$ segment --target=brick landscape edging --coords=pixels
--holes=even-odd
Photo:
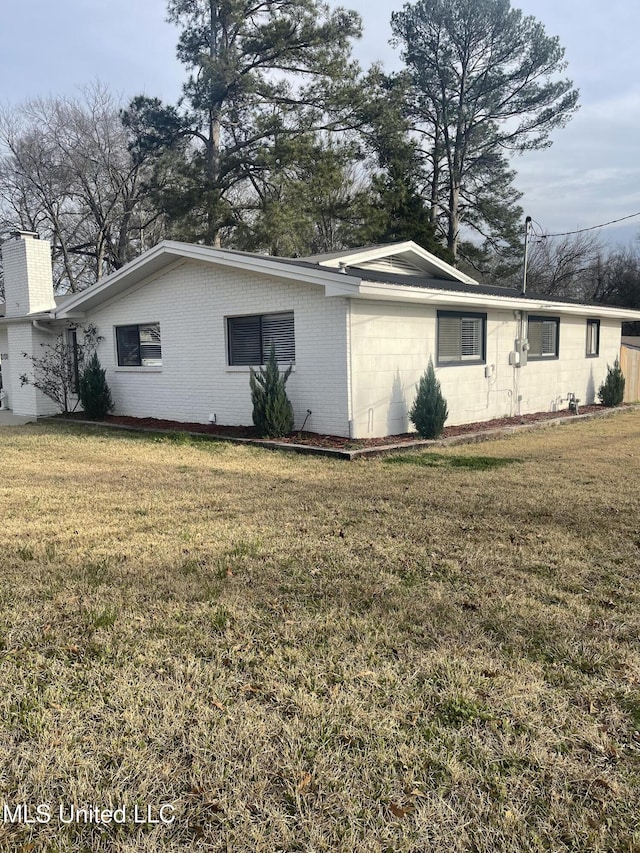
[[[494,428],[435,440],[419,439],[411,441],[350,450],[257,439],[215,435],[206,433],[183,431],[179,432],[192,438],[207,441],[221,441],[274,450],[352,461],[362,458],[372,458],[402,452],[432,448],[474,444],[501,438],[524,431],[564,425],[580,421],[606,417],[620,413],[640,410],[640,405],[627,405],[623,408],[611,407],[599,412],[592,412]],[[78,419],[56,417],[38,419],[38,422],[60,423],[162,435],[175,435],[178,431]]]

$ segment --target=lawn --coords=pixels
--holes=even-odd
[[[640,851],[640,413],[628,413],[467,447],[348,464],[189,439],[115,434],[48,425],[1,429],[0,790],[4,808],[1,851],[168,851],[425,853],[429,851]]]

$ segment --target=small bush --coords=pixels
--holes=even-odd
[[[612,368],[609,364],[607,376],[599,389],[598,396],[602,404],[609,407],[618,406],[624,401],[625,379],[618,359],[617,357]]]
[[[269,358],[264,369],[260,368],[258,374],[251,368],[250,375],[251,398],[253,405],[253,422],[257,429],[259,435],[263,437],[281,437],[293,431],[294,417],[292,406],[286,392],[286,383],[292,371],[292,364],[282,375],[279,369],[276,356],[275,347],[272,342]]]
[[[421,437],[429,439],[437,438],[442,433],[448,414],[447,404],[441,392],[440,384],[436,377],[433,363],[430,357],[427,370],[418,383],[416,397],[409,413],[410,418]]]
[[[101,366],[96,352],[94,350],[80,378],[79,389],[79,398],[87,417],[91,419],[101,419],[114,407],[109,387],[106,381],[105,371]]]

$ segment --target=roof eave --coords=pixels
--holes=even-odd
[[[401,301],[423,303],[437,303],[443,305],[460,305],[481,308],[493,308],[512,311],[543,312],[599,317],[640,322],[640,311],[612,306],[573,303],[553,302],[533,297],[491,295],[479,293],[473,291],[465,292],[388,284],[363,280],[356,297],[389,301]]]
[[[80,293],[57,309],[56,315],[60,317],[71,317],[94,307],[102,302],[151,277],[165,272],[171,267],[190,260],[284,280],[310,284],[324,287],[328,295],[351,295],[356,291],[361,277],[330,271],[320,266],[316,269],[283,262],[267,256],[245,256],[219,249],[171,241],[163,241],[106,278]]]

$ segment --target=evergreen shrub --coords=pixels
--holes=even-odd
[[[285,436],[293,430],[294,416],[292,406],[286,392],[286,383],[292,371],[293,364],[281,375],[278,365],[274,344],[272,343],[269,357],[264,369],[260,368],[258,373],[251,368],[250,375],[250,385],[253,408],[253,422],[260,436],[273,438]]]
[[[448,414],[448,410],[446,402],[442,394],[440,384],[436,377],[432,360],[430,357],[427,369],[418,383],[416,396],[409,413],[409,417],[416,428],[420,436],[427,439],[433,439],[441,436]]]
[[[79,385],[79,397],[86,416],[91,419],[101,419],[114,408],[112,397],[106,378],[105,372],[101,365],[96,352],[94,351],[88,361],[81,375]]]
[[[609,407],[618,406],[623,402],[625,386],[625,378],[622,372],[618,357],[611,368],[608,364],[608,372],[606,378],[599,388],[598,396],[602,404]]]

